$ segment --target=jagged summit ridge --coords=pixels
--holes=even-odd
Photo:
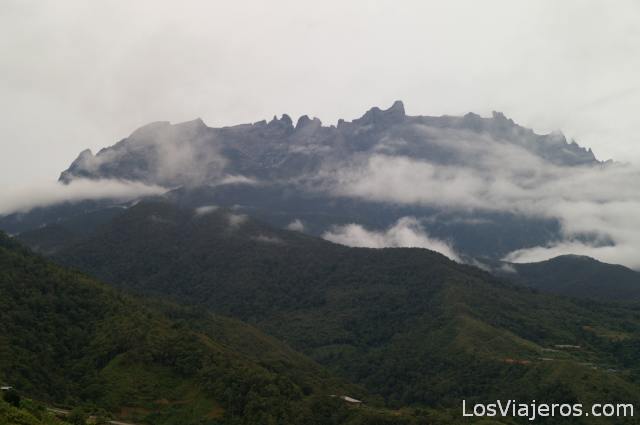
[[[287,113],[268,121],[218,128],[208,127],[201,119],[175,124],[164,121],[151,123],[137,129],[128,137],[94,155],[91,151],[83,151],[61,175],[60,181],[67,183],[76,178],[113,178],[139,181],[173,187],[187,185],[215,184],[226,176],[239,174],[264,181],[305,177],[321,169],[323,164],[344,162],[364,153],[372,154],[381,150],[390,155],[401,155],[437,163],[444,161],[456,163],[462,160],[431,141],[437,136],[452,145],[460,138],[478,138],[480,143],[487,137],[521,147],[547,161],[559,165],[585,165],[598,163],[592,152],[566,140],[565,136],[559,133],[540,135],[517,124],[502,113],[494,112],[488,119],[472,113],[461,116],[408,116],[403,103],[398,100],[385,110],[375,106],[353,121],[340,120],[337,126],[324,126],[318,118],[301,115],[295,124]]]
[[[402,122],[406,117],[403,101],[397,100],[387,110],[382,110],[378,107],[374,107],[370,109],[359,119],[354,121],[366,124],[372,123],[385,124],[393,124]]]

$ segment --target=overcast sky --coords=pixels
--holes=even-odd
[[[302,114],[316,115],[326,123],[355,118],[374,105],[385,107],[402,98],[410,115],[462,114],[472,110],[485,116],[495,109],[540,132],[561,130],[584,146],[592,147],[599,158],[640,162],[640,1],[510,1],[399,1],[161,1],[55,1],[3,0],[0,6],[0,177],[3,187],[54,179],[83,148],[98,149],[112,144],[147,122],[162,120],[176,122],[201,117],[210,127],[255,121],[286,112],[295,118]]]

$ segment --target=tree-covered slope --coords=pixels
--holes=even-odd
[[[364,392],[332,377],[314,362],[249,326],[237,321],[165,303],[142,302],[99,283],[84,275],[61,268],[32,253],[4,235],[0,233],[0,382],[10,383],[22,393],[48,403],[64,406],[98,406],[107,409],[117,416],[157,424],[240,424],[273,423],[295,424],[308,414],[315,399],[322,400],[332,394],[349,394],[361,398]],[[3,405],[1,414],[19,415]]]
[[[640,394],[637,379],[640,312],[633,308],[574,301],[542,294],[504,282],[476,268],[460,265],[434,252],[418,249],[358,249],[342,247],[295,232],[277,230],[228,210],[205,208],[195,210],[177,208],[168,203],[150,202],[129,209],[90,238],[60,252],[56,258],[115,284],[144,293],[163,294],[250,322],[284,340],[346,378],[365,385],[370,392],[382,395],[391,406],[419,405],[459,407],[462,399],[473,400],[511,398],[562,401],[631,400]]]
[[[46,410],[42,405],[33,403],[31,400],[24,400],[20,406],[11,405],[0,399],[0,424],[7,425],[68,425],[68,423],[60,420]]]
[[[514,281],[542,291],[574,297],[587,298],[602,300],[629,301],[640,302],[640,273],[623,266],[601,262],[589,257],[573,255],[565,255],[548,260],[534,263],[508,264],[497,265],[496,270],[503,276]]]

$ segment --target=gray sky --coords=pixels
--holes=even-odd
[[[355,118],[374,105],[386,107],[395,99],[403,99],[409,115],[462,114],[472,110],[486,116],[494,109],[540,132],[561,130],[584,146],[592,147],[598,157],[640,163],[640,2],[628,0],[604,1],[511,0],[497,1],[275,1],[55,1],[3,0],[0,5],[0,177],[3,186],[17,186],[54,179],[84,147],[96,150],[114,143],[145,123],[158,120],[181,121],[201,117],[210,127],[255,121],[286,112],[295,118],[302,114],[316,115],[326,123]]]

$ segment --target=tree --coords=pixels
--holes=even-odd
[[[4,401],[5,401],[15,407],[19,407],[20,406],[21,398],[18,392],[14,389],[10,389],[6,391],[5,392],[3,396]]]
[[[67,419],[68,422],[73,425],[86,425],[87,415],[82,408],[74,408],[70,413]]]
[[[102,409],[97,409],[94,413],[94,418],[95,416],[94,423],[96,425],[105,425],[109,423],[110,415],[106,410]]]

